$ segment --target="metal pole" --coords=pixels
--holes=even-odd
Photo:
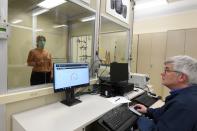
[[[98,60],[97,56],[99,55],[98,52],[99,37],[100,29],[100,5],[101,1],[99,0],[97,0],[96,12],[95,21],[94,37],[93,40],[94,40],[93,44],[92,48],[93,46],[92,54],[93,58],[91,63],[93,63],[90,65],[95,65],[91,68],[93,69],[92,72],[92,76],[95,76],[95,71],[97,70],[98,66],[99,65],[94,64],[92,64]]]

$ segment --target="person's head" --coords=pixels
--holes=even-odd
[[[44,49],[45,44],[46,42],[46,38],[45,37],[40,35],[41,36],[37,36],[36,43],[37,41],[37,48]]]
[[[185,56],[180,56],[182,55],[178,56],[171,57],[167,60],[164,63],[165,67],[164,68],[164,72],[160,75],[162,75],[162,84],[166,86],[170,89],[184,88],[188,86],[188,85],[197,84],[197,60],[189,56],[183,55]]]

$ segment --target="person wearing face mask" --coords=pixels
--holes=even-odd
[[[29,51],[27,62],[28,66],[32,66],[33,67],[30,80],[30,85],[35,85],[47,83],[50,83],[53,76],[52,71],[52,57],[50,53],[45,49],[44,49],[46,42],[46,38],[43,36],[37,36],[36,42],[37,42],[36,48]]]

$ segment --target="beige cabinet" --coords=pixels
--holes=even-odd
[[[152,34],[141,34],[139,35],[138,46],[138,52],[137,67],[137,72],[140,73],[146,74],[150,74],[150,67],[151,63],[150,65],[151,57],[151,42]]]
[[[186,29],[188,30],[184,30],[186,31],[185,46],[185,54],[195,58],[197,59],[197,29]]]
[[[151,56],[151,73],[150,71],[151,84],[152,84],[155,91],[156,92],[160,95],[162,95],[163,89],[163,87],[161,83],[161,73],[163,70],[163,65],[165,58],[166,39],[166,33],[155,33],[153,34],[152,35],[152,39]]]
[[[197,44],[197,29],[186,29],[184,30],[180,30],[168,31],[167,36],[167,43],[166,54],[166,58],[171,56],[178,55],[188,55],[192,57],[197,58],[197,50],[196,52]]]
[[[138,51],[137,68],[137,72],[140,73],[149,74],[150,76],[150,82],[153,86],[154,91],[159,95],[163,94],[162,93],[161,82],[161,78],[160,74],[162,71],[163,67],[163,63],[165,59],[165,55],[166,39],[166,33],[164,32],[160,32],[162,33],[155,33],[143,34],[139,35],[138,47]]]
[[[174,30],[172,31],[168,31],[167,34],[167,38],[166,53],[166,58],[177,55],[184,54],[185,38],[185,31],[183,30]]]

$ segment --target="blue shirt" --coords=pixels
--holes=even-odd
[[[170,92],[171,96],[172,95],[177,93],[181,90],[183,89],[172,89]]]
[[[197,131],[197,85],[193,85],[186,88],[178,90],[174,90],[170,92],[172,93],[167,97],[166,96],[165,105],[160,108],[154,109],[148,109],[148,113],[146,114],[152,119],[143,118],[139,118],[138,123],[138,125],[140,129],[140,131]]]

